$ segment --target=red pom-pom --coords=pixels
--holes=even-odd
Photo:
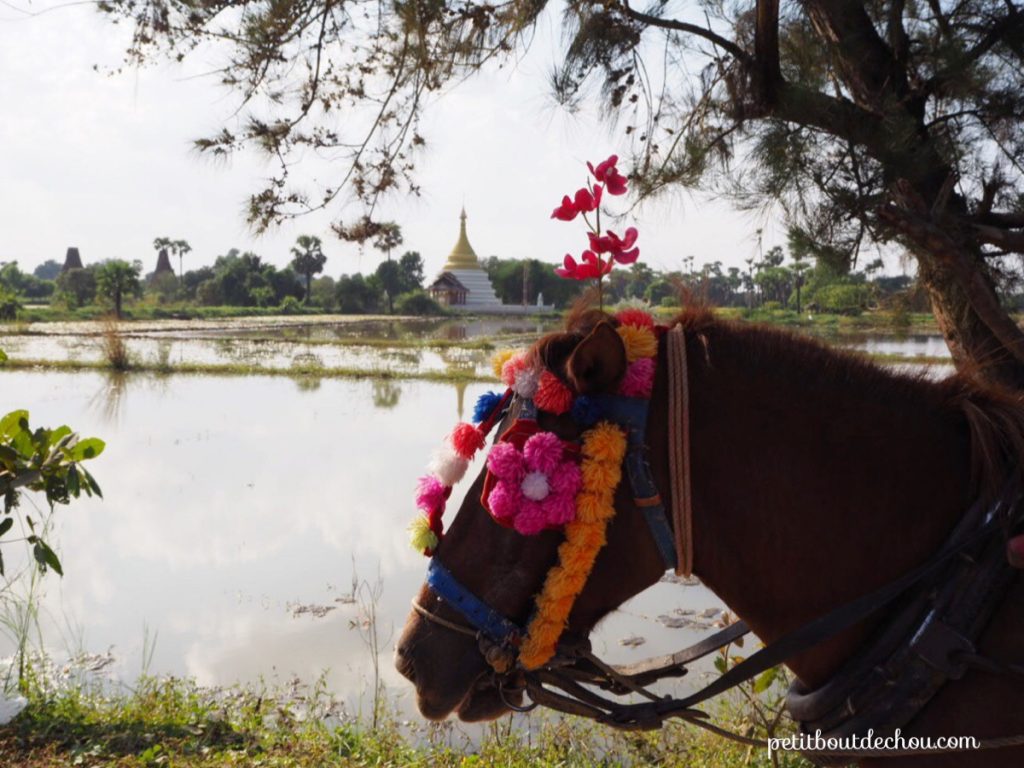
[[[451,439],[452,445],[457,455],[464,459],[471,460],[476,452],[485,445],[485,437],[481,431],[476,427],[467,423],[459,423],[452,432]]]
[[[540,376],[538,388],[534,399],[538,409],[557,415],[568,412],[572,405],[573,397],[572,390],[552,373],[545,370]]]
[[[634,308],[627,308],[617,313],[616,318],[621,324],[630,326],[654,328],[654,320],[650,314],[642,310]]]

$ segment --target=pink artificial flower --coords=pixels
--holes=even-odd
[[[578,215],[579,211],[571,198],[567,195],[563,197],[561,205],[552,212],[551,217],[564,221],[572,221]]]
[[[488,459],[488,468],[497,481],[487,499],[491,514],[500,522],[511,526],[523,535],[533,535],[547,529],[559,527],[573,521],[575,514],[575,496],[581,485],[580,470],[573,460],[565,458],[561,440],[551,432],[539,432],[528,439],[521,452],[509,443],[500,443],[493,448]]]

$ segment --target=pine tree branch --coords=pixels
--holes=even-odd
[[[622,9],[629,18],[651,26],[683,32],[702,38],[729,53],[742,63],[748,66],[754,64],[754,57],[735,43],[721,36],[709,29],[693,24],[672,19],[666,19],[640,12],[635,10],[624,0],[622,4]]]

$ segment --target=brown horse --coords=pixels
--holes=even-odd
[[[883,369],[855,355],[836,351],[815,341],[767,328],[719,321],[704,311],[689,311],[675,321],[685,329],[689,374],[694,573],[766,643],[843,603],[883,585],[929,558],[975,499],[994,492],[1009,471],[1019,471],[1024,450],[1024,405],[1017,395],[979,386],[958,375],[939,381]],[[524,537],[496,524],[479,503],[482,475],[469,491],[436,555],[469,590],[510,619],[525,622],[546,574],[555,561],[560,533]],[[495,718],[508,711],[473,640],[411,613],[397,647],[397,668],[415,684],[421,714],[440,720],[454,711],[466,721]],[[569,619],[568,635],[586,636],[602,617],[661,578],[665,567],[641,513],[621,484],[607,542]],[[946,685],[903,733],[909,735],[999,737],[1024,733],[1024,689],[1006,677],[972,672]],[[593,382],[615,380],[616,356],[591,349],[586,368],[571,369],[570,354],[603,317],[591,311],[571,317],[565,332],[544,336],[534,348],[546,365],[582,391]],[[802,683],[813,688],[827,680],[871,635],[877,616],[785,662]],[[996,659],[1024,661],[1024,579],[1017,578],[978,646]],[[661,349],[647,432],[653,473],[663,498],[669,498],[667,406],[669,379]],[[866,760],[863,765],[936,766],[1018,766],[1024,764],[1024,748]],[[417,600],[429,611],[458,623],[462,618],[424,586]],[[569,418],[542,415],[541,427],[572,439],[579,431]]]

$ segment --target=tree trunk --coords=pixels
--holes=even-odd
[[[310,304],[311,290],[311,273],[307,272],[306,275],[306,287],[305,302],[307,306]]]
[[[115,314],[119,321],[122,317],[122,296],[121,291],[117,290],[114,297],[115,299]]]

